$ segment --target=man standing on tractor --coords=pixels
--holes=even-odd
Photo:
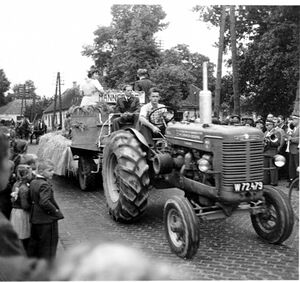
[[[123,88],[125,88],[125,95],[118,98],[116,102],[115,111],[117,113],[122,113],[121,117],[115,118],[113,121],[113,131],[115,131],[119,130],[122,126],[123,125],[127,123],[132,123],[133,125],[136,121],[138,112],[139,112],[140,106],[139,98],[134,96],[132,93],[132,87],[131,85],[127,85]]]
[[[145,93],[145,103],[148,103],[149,101],[150,88],[154,87],[154,83],[149,79],[149,75],[147,69],[138,69],[137,74],[139,80],[135,82],[134,89],[136,91],[144,91]]]
[[[149,95],[150,102],[142,106],[140,111],[139,120],[141,124],[140,131],[146,139],[148,143],[148,144],[153,146],[153,134],[157,134],[162,132],[160,127],[153,124],[153,123],[158,124],[162,124],[163,126],[163,113],[167,111],[166,110],[165,108],[156,111],[153,116],[151,121],[154,121],[151,123],[149,119],[150,113],[156,109],[163,107],[165,107],[165,105],[161,104],[158,103],[160,98],[159,90],[154,87],[150,89],[150,97]]]

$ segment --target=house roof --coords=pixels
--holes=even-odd
[[[22,99],[16,99],[1,107],[0,108],[0,114],[12,115],[20,115],[21,113],[22,103]],[[26,99],[26,106],[32,104],[32,99]],[[23,107],[25,111],[25,101],[23,101]]]
[[[62,95],[61,97],[62,101],[62,110],[68,110],[72,105],[76,105],[74,106],[80,105],[82,97],[80,96],[80,92],[78,88],[76,87],[72,88],[70,88],[65,91]],[[54,101],[53,101],[44,112],[45,113],[52,113],[54,110]],[[56,111],[59,111],[59,99],[57,99],[56,104]]]

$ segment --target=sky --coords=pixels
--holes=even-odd
[[[57,71],[61,73],[62,91],[71,87],[73,82],[82,83],[93,61],[89,58],[81,55],[82,46],[93,43],[93,32],[100,26],[109,26],[112,20],[110,9],[113,4],[161,4],[168,17],[163,21],[169,23],[168,28],[154,36],[163,41],[163,48],[167,49],[180,44],[188,44],[191,52],[197,52],[209,57],[211,62],[216,64],[218,50],[213,45],[218,39],[218,29],[214,27],[209,28],[207,24],[198,20],[198,15],[191,9],[197,4],[229,4],[221,1],[215,2],[187,0],[183,1],[147,1],[83,0],[0,0],[1,15],[0,20],[0,69],[3,69],[8,79],[11,83],[11,88],[18,83],[23,83],[29,79],[34,81],[37,95],[49,97],[54,96]],[[270,5],[276,2],[270,1]],[[262,1],[253,0],[259,3]]]

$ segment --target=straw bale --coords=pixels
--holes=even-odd
[[[40,139],[37,155],[39,159],[50,159],[55,165],[54,173],[57,175],[61,175],[63,176],[67,175],[71,173],[76,174],[78,166],[76,161],[73,160],[73,156],[70,148],[72,141],[68,139],[61,135],[63,133],[60,131],[56,132],[53,132],[43,135]]]

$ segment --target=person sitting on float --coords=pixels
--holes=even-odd
[[[82,85],[81,89],[84,95],[81,102],[80,106],[83,107],[81,106],[97,105],[98,102],[100,102],[100,97],[104,95],[104,90],[102,86],[99,81],[100,75],[99,70],[95,69],[93,69],[89,71],[87,76],[89,76],[85,79],[85,83]]]

